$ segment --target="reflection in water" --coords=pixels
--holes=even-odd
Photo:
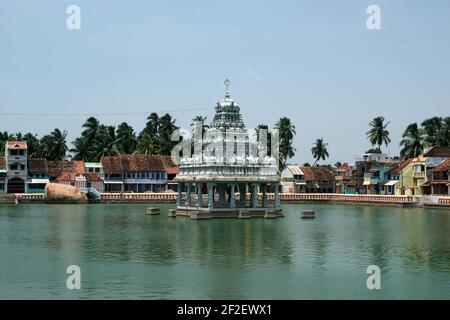
[[[413,298],[427,298],[448,299],[450,290],[450,236],[450,216],[447,211],[377,207],[316,205],[283,205],[286,218],[274,220],[255,219],[245,220],[232,219],[196,221],[181,217],[168,219],[165,212],[173,206],[161,204],[161,216],[149,216],[145,214],[146,205],[137,204],[89,205],[34,205],[2,206],[0,212],[0,298],[121,298],[178,299],[201,298],[270,299]],[[65,291],[66,267],[71,264],[81,265],[84,289],[77,292]],[[367,265],[380,265],[383,278],[383,290],[377,292],[369,291],[365,286]],[[303,209],[315,209],[318,217],[313,220],[301,220],[298,215]]]

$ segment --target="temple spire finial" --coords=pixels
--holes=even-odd
[[[231,81],[229,79],[225,79],[224,81],[225,87],[226,85],[226,90],[225,97],[228,98],[230,97],[229,88],[230,83],[231,85]]]

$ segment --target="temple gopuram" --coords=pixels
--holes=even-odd
[[[215,108],[215,115],[207,130],[201,134],[202,140],[201,154],[196,153],[192,156],[182,158],[179,163],[180,171],[176,179],[178,183],[177,210],[177,216],[188,216],[194,219],[225,218],[231,217],[244,218],[251,218],[255,217],[270,218],[282,217],[280,203],[279,186],[280,178],[276,159],[256,151],[258,143],[246,128],[241,115],[239,104],[232,99],[228,89],[230,81],[225,79],[226,91],[224,99],[218,102]]]

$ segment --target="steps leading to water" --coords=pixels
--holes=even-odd
[[[16,203],[16,199],[14,194],[0,194],[0,204],[14,204]]]

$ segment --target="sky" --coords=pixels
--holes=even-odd
[[[382,148],[384,152],[394,155],[398,154],[401,135],[408,124],[436,116],[450,116],[450,2],[446,0],[427,1],[423,0],[316,0],[312,1],[288,0],[267,1],[263,0],[107,0],[35,0],[0,0],[0,131],[45,134],[56,128],[68,130],[68,141],[72,141],[81,133],[81,125],[91,113],[102,122],[113,126],[125,121],[140,131],[146,123],[146,114],[171,112],[180,127],[189,128],[192,118],[200,114],[212,119],[215,103],[223,98],[225,77],[231,80],[230,89],[233,99],[239,102],[246,126],[252,128],[264,122],[271,128],[280,117],[289,117],[295,125],[297,133],[294,143],[297,152],[291,163],[313,162],[311,148],[314,141],[322,137],[327,143],[330,156],[325,163],[350,162],[371,147],[365,135],[371,118],[382,115],[389,121],[391,144]],[[78,5],[81,10],[81,30],[69,30],[66,26],[68,5]],[[381,10],[381,30],[369,30],[366,25],[369,5],[378,5]]]

